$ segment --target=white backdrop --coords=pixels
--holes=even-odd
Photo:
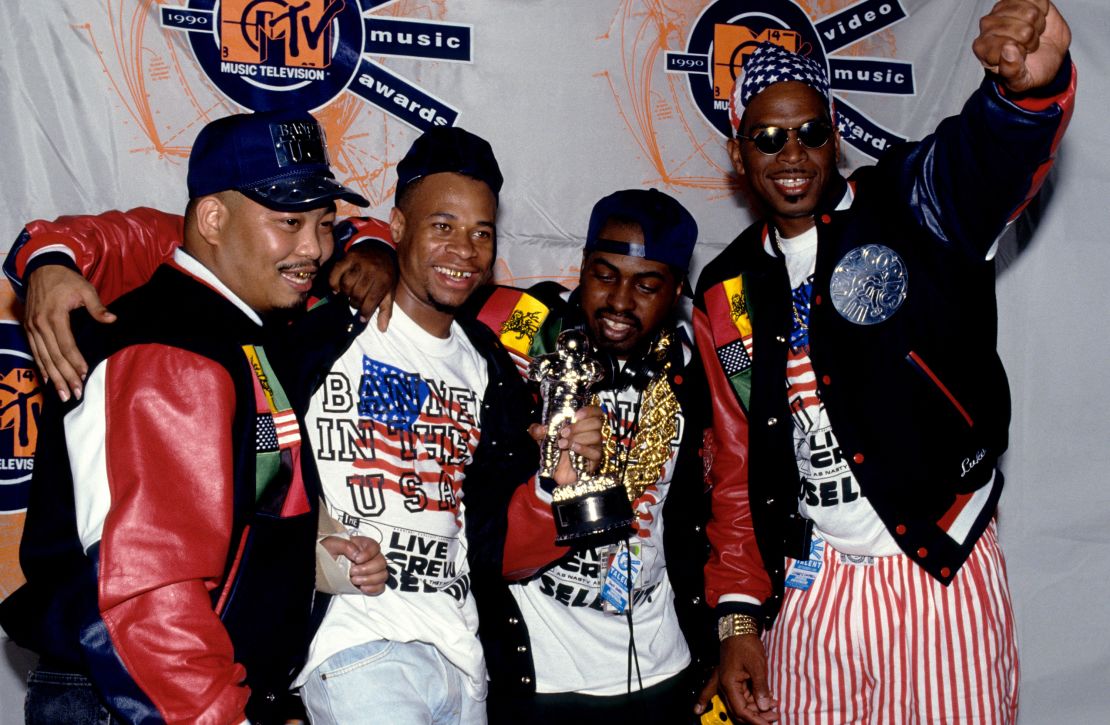
[[[616,188],[654,185],[678,197],[692,211],[702,231],[694,265],[700,270],[751,218],[731,185],[723,139],[701,112],[684,74],[665,73],[665,51],[686,51],[700,14],[725,2],[753,12],[791,4],[791,0],[399,0],[361,0],[370,17],[445,22],[444,33],[471,40],[471,62],[372,55],[377,65],[418,86],[459,113],[457,123],[491,140],[506,175],[499,220],[499,280],[526,284],[538,278],[576,279],[578,254],[592,203]],[[1078,108],[1043,196],[1007,237],[999,264],[1000,350],[1011,377],[1015,409],[1000,520],[1017,613],[1022,667],[1022,725],[1060,722],[1097,724],[1110,721],[1110,626],[1110,491],[1101,476],[1110,466],[1105,440],[1110,392],[1090,380],[1090,366],[1110,362],[1105,303],[1091,298],[1110,271],[1110,256],[1103,252],[1110,223],[1110,153],[1104,109],[1110,104],[1110,52],[1104,40],[1110,9],[1105,0],[1061,0],[1058,4],[1074,29],[1073,55],[1080,75]],[[188,147],[205,121],[239,110],[206,74],[184,31],[161,28],[156,0],[6,0],[6,21],[0,27],[0,249],[7,248],[27,219],[142,205],[182,209]],[[892,134],[917,138],[959,107],[981,76],[969,46],[991,1],[947,0],[873,1],[797,0],[796,6],[824,30],[821,21],[847,9],[903,8],[907,18],[828,55],[912,63],[913,96],[838,91],[840,99]],[[339,175],[373,201],[372,215],[388,215],[396,163],[418,131],[348,90],[319,110]],[[21,679],[32,659],[6,641],[0,659],[0,725],[20,722]],[[16,584],[13,536],[22,514],[0,514],[0,591],[0,599]],[[845,170],[868,160],[855,149],[848,151]]]

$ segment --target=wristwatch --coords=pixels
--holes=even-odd
[[[718,636],[720,641],[736,636],[759,633],[759,627],[756,618],[750,615],[736,613],[732,613],[719,618],[718,623]]]

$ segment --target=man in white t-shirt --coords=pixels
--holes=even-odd
[[[534,499],[536,506],[515,508],[504,568],[521,582],[511,585],[496,614],[483,609],[484,622],[504,623],[494,643],[486,642],[491,676],[490,718],[493,723],[608,723],[616,720],[673,725],[694,721],[695,696],[717,660],[714,622],[704,600],[702,569],[708,550],[704,529],[708,503],[699,454],[705,390],[685,325],[678,324],[677,311],[697,233],[696,221],[676,199],[655,189],[625,189],[606,196],[595,205],[588,226],[579,285],[572,294],[548,282],[528,290],[488,289],[479,295],[478,318],[501,333],[508,346],[527,357],[545,354],[561,330],[581,327],[613,373],[594,389],[607,416],[613,444],[606,457],[606,470],[623,484],[636,516],[632,532],[602,545],[556,547],[550,493],[541,483],[517,496]]]
[[[418,139],[398,166],[397,198],[389,226],[397,247],[399,274],[392,317],[386,332],[373,321],[348,336],[330,334],[331,327],[350,323],[349,309],[312,311],[302,321],[323,344],[306,344],[295,332],[291,338],[307,348],[305,357],[330,361],[307,408],[306,424],[328,511],[353,539],[381,552],[358,565],[359,583],[374,591],[375,573],[387,583],[375,597],[354,589],[335,594],[312,643],[307,666],[297,680],[312,723],[484,723],[487,679],[473,591],[501,576],[508,507],[515,488],[531,480],[539,465],[539,451],[527,430],[534,421],[534,400],[494,335],[479,323],[456,320],[456,311],[489,276],[495,253],[495,217],[502,178],[489,143],[459,128],[430,129]],[[600,456],[600,414],[595,407],[581,412],[560,443],[596,461]],[[573,470],[563,465],[558,482],[574,482]]]

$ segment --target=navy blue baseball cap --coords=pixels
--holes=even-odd
[[[629,189],[618,191],[603,198],[595,204],[590,218],[585,245],[585,252],[598,251],[643,258],[663,263],[684,271],[688,270],[698,231],[694,218],[675,198],[654,189]],[[602,228],[612,219],[633,221],[641,227],[644,241],[642,245],[599,237]]]
[[[438,173],[448,172],[466,175],[484,181],[496,197],[503,184],[503,178],[491,146],[486,140],[459,127],[440,126],[430,128],[415,140],[407,153],[397,166],[398,178],[395,199],[399,200],[405,188],[417,180]]]
[[[226,116],[207,124],[198,134],[190,156],[187,183],[190,199],[233,189],[267,208],[284,211],[305,211],[323,206],[338,198],[360,207],[370,205],[364,197],[337,182],[330,169],[323,129],[312,115],[303,111],[278,110]]]

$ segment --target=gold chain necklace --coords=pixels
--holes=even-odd
[[[671,443],[677,432],[676,416],[680,408],[669,379],[670,364],[668,360],[643,391],[638,418],[635,422],[631,446],[619,446],[606,419],[602,433],[605,441],[602,473],[621,476],[629,499],[633,503],[641,497],[646,488],[658,482],[671,453]],[[651,352],[657,360],[663,358],[674,339],[669,331],[662,334]]]

